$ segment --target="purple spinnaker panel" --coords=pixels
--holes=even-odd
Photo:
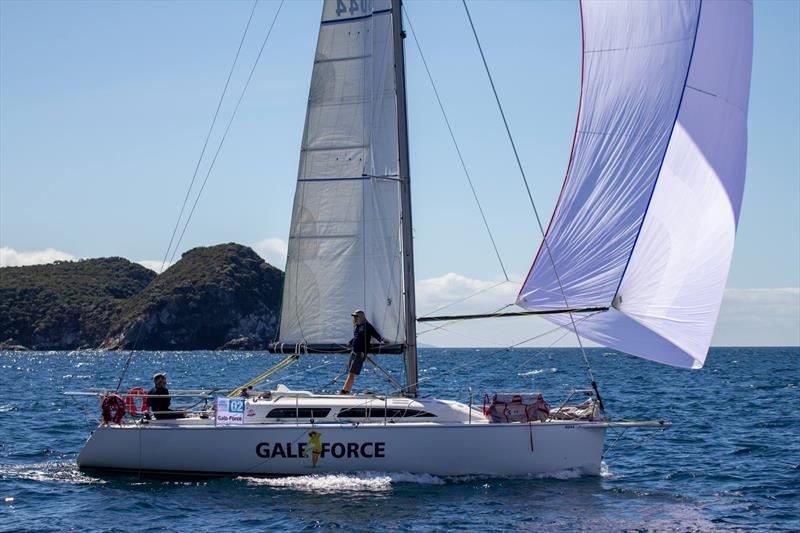
[[[586,1],[581,4],[584,30],[582,106],[566,181],[546,237],[547,246],[542,246],[519,295],[518,303],[526,308],[539,310],[602,306],[610,305],[630,256],[660,169],[679,107],[692,52],[699,9],[699,1],[677,2],[669,0],[639,2],[617,1]]]
[[[745,0],[676,3],[632,2],[618,12],[607,2],[584,1],[584,21],[587,33],[604,31],[610,16],[619,25],[624,18],[632,28],[643,22],[630,17],[647,9],[661,17],[685,22],[687,5],[696,10],[696,36],[692,40],[688,70],[680,80],[682,97],[678,99],[675,115],[655,177],[637,150],[642,147],[639,141],[606,143],[594,157],[603,164],[599,170],[577,174],[571,169],[547,239],[570,306],[609,305],[615,296],[614,308],[605,313],[574,316],[580,335],[609,347],[673,366],[697,368],[703,366],[717,318],[729,270],[744,185],[747,139],[746,120],[752,58],[752,5]],[[556,296],[561,296],[546,249],[541,250],[517,302],[528,309],[563,307],[565,298],[547,298],[555,283]],[[629,83],[653,84],[642,69],[616,71],[618,78],[639,78]],[[635,137],[663,118],[656,107],[638,117],[644,122]],[[610,167],[631,169],[639,177],[633,179],[626,174],[607,175]],[[569,316],[551,316],[551,321],[571,327]],[[614,202],[623,211],[604,214],[604,207]],[[587,112],[596,103],[585,94]],[[624,203],[611,198],[615,193],[627,199]],[[635,194],[642,185],[646,199]],[[604,78],[594,78],[594,83],[605,85]],[[584,80],[584,91],[589,87],[591,76]],[[638,170],[629,166],[630,161],[639,162]],[[636,232],[629,231],[637,219]],[[654,27],[671,27],[669,22]]]

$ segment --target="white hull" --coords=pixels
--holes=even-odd
[[[592,400],[575,407],[559,407],[546,421],[495,423],[480,410],[458,402],[434,399],[410,399],[405,397],[316,395],[306,391],[291,391],[280,388],[238,402],[238,419],[231,418],[229,409],[212,409],[178,420],[142,420],[97,427],[78,456],[78,465],[85,469],[185,475],[296,475],[319,473],[367,471],[422,473],[449,476],[477,475],[496,476],[521,476],[571,471],[580,475],[599,475],[607,427],[666,426],[669,422],[616,422],[594,419],[595,405]]]
[[[80,468],[158,473],[214,475],[297,475],[329,472],[374,471],[424,473],[449,476],[466,475],[516,476],[573,470],[583,475],[599,475],[606,425],[601,422],[564,422],[493,424],[482,423],[314,424],[260,424],[216,427],[212,420],[199,420],[192,424],[164,424],[108,426],[95,429],[78,458]],[[313,467],[308,435],[310,431],[319,432],[323,451]]]

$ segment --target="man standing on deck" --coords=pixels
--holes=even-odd
[[[160,372],[153,376],[155,386],[148,392],[147,400],[149,409],[153,412],[155,418],[159,420],[170,419],[184,418],[185,414],[181,412],[175,412],[170,409],[171,399],[169,395],[169,391],[166,387],[167,381],[166,373]]]
[[[348,343],[351,348],[351,352],[348,367],[348,376],[344,384],[340,394],[349,394],[356,376],[360,374],[370,346],[370,339],[374,338],[381,343],[386,342],[373,326],[367,320],[363,310],[355,310],[352,314],[354,330],[353,338]]]

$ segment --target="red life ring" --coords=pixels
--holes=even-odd
[[[102,401],[101,406],[103,421],[104,425],[111,421],[117,424],[120,424],[125,414],[125,403],[119,395],[115,394],[105,395]],[[114,411],[112,415],[112,410]]]
[[[147,397],[147,391],[140,387],[131,388],[128,392],[125,398],[125,407],[127,412],[132,415],[135,415],[139,413],[146,413],[148,408]],[[141,405],[137,407],[137,398],[141,398]]]

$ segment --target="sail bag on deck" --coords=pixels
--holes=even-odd
[[[687,0],[635,1],[582,0],[581,9],[583,28],[582,86],[577,125],[564,185],[542,244],[516,301],[527,310],[541,310],[611,306],[607,312],[572,315],[580,335],[603,345],[658,362],[695,369],[703,366],[717,318],[730,265],[744,184],[747,141],[746,126],[752,55],[752,2],[745,0],[715,1]],[[573,320],[568,315],[547,315],[547,319],[570,328]]]

